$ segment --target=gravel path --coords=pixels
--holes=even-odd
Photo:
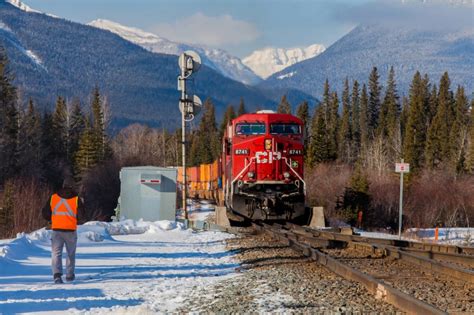
[[[358,249],[349,248],[341,250],[325,250],[325,252],[362,271],[416,298],[424,301],[439,308],[444,311],[451,313],[463,313],[474,314],[474,285],[460,280],[453,279],[443,275],[432,273],[432,272],[401,260],[388,257],[384,257]]]
[[[402,314],[392,306],[384,302],[377,300],[360,285],[342,278],[302,256],[298,253],[265,235],[248,235],[229,240],[227,245],[229,249],[238,251],[237,258],[242,263],[238,276],[223,281],[211,287],[196,289],[178,312],[186,312],[240,313],[263,312],[321,314]]]

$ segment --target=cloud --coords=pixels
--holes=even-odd
[[[357,24],[381,24],[391,26],[397,26],[430,30],[440,29],[447,30],[458,30],[464,28],[473,28],[474,24],[473,20],[474,8],[472,4],[472,0],[380,0],[353,7],[349,10],[338,13],[337,17],[346,22],[351,22]]]
[[[166,23],[160,24],[152,28],[153,32],[168,39],[191,44],[201,44],[216,47],[228,44],[237,44],[245,42],[250,42],[256,40],[260,35],[260,33],[253,24],[245,21],[234,19],[231,15],[211,16],[207,16],[201,13],[197,13],[189,17],[180,19],[172,23]]]

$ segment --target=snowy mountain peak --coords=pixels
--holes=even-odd
[[[31,8],[27,5],[21,1],[19,0],[5,0],[5,2],[9,3],[14,6],[26,12],[42,13],[42,12],[35,10]]]
[[[155,34],[144,31],[138,28],[125,26],[113,21],[102,19],[98,19],[88,23],[88,25],[112,32],[127,40],[143,47],[151,52],[178,55],[187,50],[194,50],[199,53],[204,64],[217,71],[225,76],[237,81],[252,85],[259,83],[262,80],[246,66],[242,62],[239,58],[231,55],[225,51],[220,49],[177,43],[161,37]]]
[[[289,66],[307,59],[317,56],[325,50],[325,46],[318,44],[314,44],[304,48],[290,48],[292,49],[274,48],[270,47],[255,51],[250,55],[243,59],[243,63],[253,70],[257,74],[264,78],[268,77],[274,73],[278,72]]]

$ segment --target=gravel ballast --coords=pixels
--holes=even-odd
[[[320,314],[364,314],[368,313],[381,314],[402,314],[396,308],[389,304],[376,299],[362,285],[344,279],[305,257],[288,247],[264,234],[254,235],[247,234],[227,241],[227,247],[237,253],[236,258],[241,264],[238,275],[210,287],[197,287],[178,311],[183,312],[236,312],[240,313],[259,312],[272,312]]]

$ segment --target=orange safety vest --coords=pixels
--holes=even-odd
[[[52,229],[73,230],[77,230],[77,218],[78,196],[68,199],[61,198],[58,194],[53,194],[50,203],[52,214],[51,218],[52,222]]]

